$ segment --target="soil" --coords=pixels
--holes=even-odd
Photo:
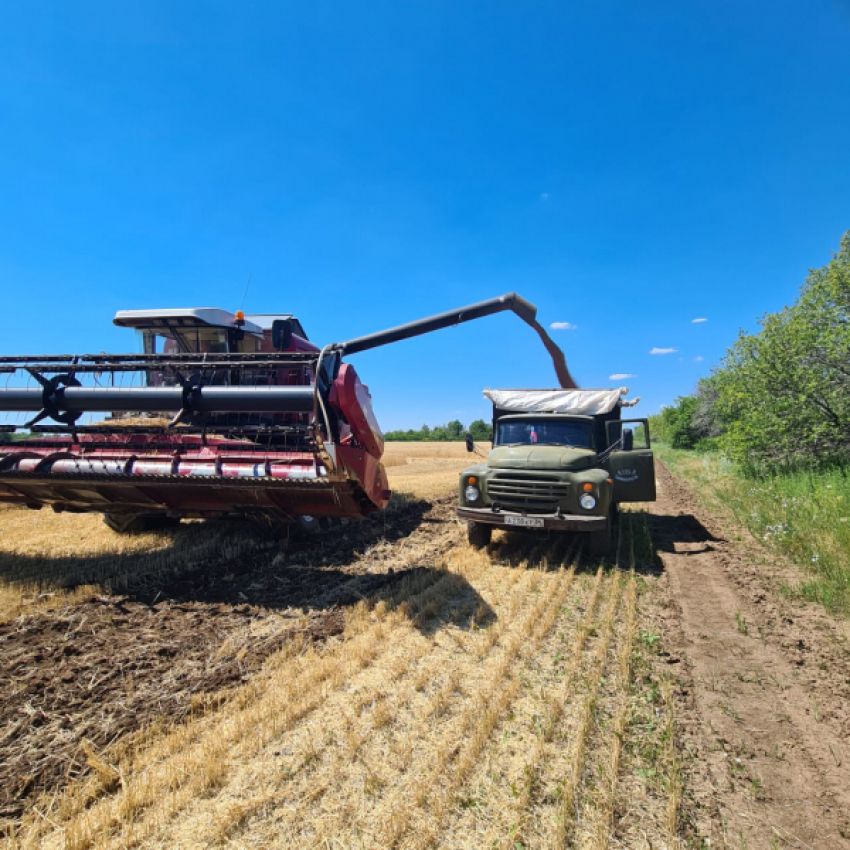
[[[416,541],[417,555],[433,557],[446,549],[445,520],[454,517],[451,498],[428,503],[419,499],[385,515],[337,527],[333,534],[278,543],[258,542],[255,552],[237,562],[221,561],[165,581],[142,578],[127,594],[98,596],[62,610],[28,616],[0,626],[0,822],[16,819],[39,792],[56,790],[89,771],[84,742],[96,751],[160,718],[175,719],[222,704],[234,687],[256,675],[265,659],[297,635],[317,645],[343,632],[345,607],[383,591],[420,566],[396,572],[381,554],[402,537]],[[319,562],[322,567],[301,568]]]
[[[652,533],[663,568],[660,620],[663,624],[665,653],[661,659],[677,680],[677,714],[684,752],[685,800],[684,816],[696,833],[710,840],[711,846],[758,848],[765,847],[850,848],[850,647],[846,626],[814,606],[784,598],[780,584],[794,578],[795,570],[777,559],[728,519],[699,509],[691,488],[658,464],[658,501],[650,507]]]

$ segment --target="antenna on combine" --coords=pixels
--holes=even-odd
[[[251,280],[252,274],[250,271],[249,273],[244,292],[242,301],[240,305],[240,312],[243,312]]]

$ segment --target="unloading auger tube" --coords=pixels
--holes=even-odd
[[[562,386],[574,386],[562,354],[536,323],[536,307],[513,293],[386,330],[319,349],[284,323],[263,337],[261,352],[214,353],[183,351],[169,354],[0,357],[0,373],[8,375],[6,388],[0,388],[0,411],[36,414],[22,425],[0,425],[0,432],[30,429],[30,437],[0,445],[0,501],[20,503],[36,509],[48,505],[56,511],[101,511],[114,528],[142,528],[146,518],[156,522],[187,517],[247,516],[273,525],[299,517],[313,527],[321,517],[361,517],[385,507],[391,495],[382,463],[383,438],[371,406],[370,395],[351,364],[341,362],[343,357],[510,309],[538,331],[561,358],[553,357]],[[79,425],[82,416],[93,412],[146,417],[142,425],[116,417],[96,424]],[[10,386],[19,372],[28,376],[30,386]],[[171,420],[150,423],[152,415]],[[236,332],[246,324],[235,317]],[[127,378],[137,386],[120,386]],[[174,332],[170,319],[161,323]]]
[[[512,311],[536,331],[552,359],[560,387],[564,389],[574,389],[578,388],[568,369],[563,352],[536,320],[537,307],[514,292],[499,297],[484,301],[456,310],[450,311],[390,329],[361,337],[333,346],[343,354],[352,354],[441,329],[507,310]]]

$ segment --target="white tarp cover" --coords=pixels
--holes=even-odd
[[[628,388],[623,387],[615,389],[558,390],[509,390],[485,389],[484,394],[498,409],[517,412],[560,413],[591,415],[605,414],[611,411],[617,406],[631,406],[640,400],[626,401],[621,398],[629,392]]]

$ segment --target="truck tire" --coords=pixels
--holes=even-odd
[[[179,524],[180,519],[168,517],[164,514],[107,514],[103,516],[104,523],[113,531],[120,534],[130,534],[147,532],[175,527]]]
[[[467,525],[467,530],[468,542],[474,547],[479,549],[485,547],[490,543],[492,535],[492,526],[488,524],[469,521]]]

